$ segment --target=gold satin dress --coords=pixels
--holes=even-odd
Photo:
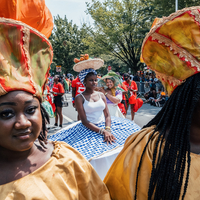
[[[104,181],[109,191],[112,200],[134,200],[137,171],[139,164],[141,155],[146,144],[152,134],[154,130],[155,126],[147,128],[143,129],[132,135],[126,140],[124,147],[116,159],[105,177]],[[155,146],[159,133],[155,133],[148,146],[143,157],[141,168],[139,174],[137,195],[137,199],[142,200],[148,199],[148,193],[149,183],[151,175],[152,165],[153,153]],[[191,164],[190,168],[189,181],[186,194],[184,200],[200,200],[200,191],[199,187],[200,183],[200,155],[195,154],[191,152]],[[180,197],[182,197],[183,192],[182,190]],[[165,149],[164,148],[164,144],[161,150]]]
[[[105,185],[101,180],[93,168],[80,153],[65,143],[63,142],[55,142],[55,148],[50,159],[42,166],[35,171],[28,175],[23,177],[22,178],[0,186],[0,200],[110,200],[109,193]]]

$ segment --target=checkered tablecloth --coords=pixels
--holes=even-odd
[[[141,129],[140,128],[140,127],[133,122],[127,119],[115,117],[111,117],[111,124],[112,134],[117,138],[116,143],[113,143],[113,145],[106,145],[108,144],[102,141],[104,140],[103,136],[95,132],[94,132],[87,128],[81,123],[76,124],[76,122],[74,126],[67,127],[62,129],[58,132],[50,137],[49,140],[56,141],[63,141],[67,143],[71,146],[76,149],[88,160],[92,158],[100,155],[105,152],[113,149],[119,146],[123,145],[128,136]],[[97,125],[99,127],[105,128],[105,122],[103,122]]]

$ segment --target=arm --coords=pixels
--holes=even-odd
[[[104,90],[103,88],[100,88],[98,91],[102,92],[105,95],[106,94],[106,96],[112,103],[117,104],[120,103],[122,99],[121,97],[121,100],[118,97],[115,96],[112,96],[111,94],[107,93],[107,91]],[[106,94],[107,93],[107,94]]]
[[[118,90],[117,89],[115,93],[116,95],[117,96],[112,96],[112,95],[108,93],[106,96],[107,96],[107,98],[115,104],[119,104],[122,100],[122,91]]]
[[[57,93],[57,95],[61,95],[62,96],[65,92],[63,85],[61,83],[58,85],[59,89],[59,93]]]
[[[92,123],[88,121],[83,107],[84,100],[82,96],[80,95],[78,95],[75,99],[75,105],[78,112],[80,118],[82,122],[82,124],[91,130],[95,132],[100,133],[98,132],[102,129]],[[110,142],[111,144],[113,140],[110,139],[111,135],[114,137],[112,134],[105,130],[103,131],[104,137],[104,141],[106,142]],[[110,119],[110,115],[109,115],[106,121],[107,121],[106,126],[109,126],[111,123]],[[110,124],[109,122],[110,120]]]
[[[107,126],[111,127],[111,119],[110,114],[108,109],[106,100],[105,95],[101,94],[101,97],[105,104],[105,108],[103,112],[104,112],[105,120],[105,126]]]
[[[107,126],[111,127],[111,119],[110,114],[108,109],[106,100],[105,95],[101,94],[101,97],[105,104],[105,108],[103,112],[104,112],[105,120],[105,127]],[[114,143],[116,139],[114,136],[114,135],[109,132],[105,130],[104,133],[104,141],[108,143],[106,144],[110,143],[111,145],[113,141]]]
[[[108,93],[107,93],[106,97],[107,95],[107,97],[112,103],[117,104],[121,102],[121,100],[119,98],[115,97]]]
[[[72,103],[74,108],[75,106],[75,99],[74,101],[76,92],[76,87],[72,87],[72,100],[73,98]]]
[[[130,89],[131,91],[136,93],[138,90],[137,85],[135,81],[132,81],[131,84],[131,88]]]

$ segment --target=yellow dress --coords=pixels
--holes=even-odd
[[[28,175],[22,178],[0,186],[0,200],[109,200],[110,198],[108,191],[105,185],[101,180],[91,165],[87,162],[83,156],[70,146],[63,142],[55,142],[55,148],[51,157],[45,164],[35,171]]]
[[[146,144],[153,132],[155,126],[151,126],[153,127],[146,128],[130,136],[126,141],[123,149],[118,156],[111,167],[106,176],[104,181],[109,191],[112,200],[133,200],[135,193],[135,186],[138,166],[139,164],[141,155]],[[137,199],[142,200],[148,199],[148,193],[149,183],[151,175],[152,165],[153,153],[157,139],[159,134],[156,132],[150,142],[144,155],[141,167],[139,174],[137,195]],[[189,181],[186,194],[184,199],[189,200],[200,200],[200,191],[199,187],[200,183],[200,155],[195,154],[191,152],[191,164],[190,168]],[[181,195],[182,197],[183,192],[182,190]],[[162,150],[162,152],[164,148],[164,144]]]

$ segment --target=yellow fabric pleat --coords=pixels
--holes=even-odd
[[[120,153],[116,159],[105,177],[104,181],[108,188],[112,200],[133,200],[135,195],[135,187],[136,181],[137,171],[142,153],[144,148],[152,134],[154,130],[155,126],[151,126],[153,127],[146,128],[132,135],[127,139],[123,149]],[[138,182],[137,199],[142,200],[148,199],[148,191],[152,168],[152,162],[154,149],[158,138],[159,133],[156,132],[148,145],[143,157],[141,168],[140,170]],[[194,200],[200,199],[200,189],[199,191],[200,177],[199,169],[200,163],[200,155],[195,154],[191,153],[191,162],[188,187],[185,198],[183,199],[190,200]],[[164,145],[161,149],[163,152]],[[183,192],[183,186],[182,188],[182,194]]]
[[[12,182],[0,186],[0,199],[3,200],[69,200],[109,200],[110,198],[108,191],[105,185],[101,180],[93,168],[80,153],[65,143],[63,142],[55,142],[55,149],[50,160],[41,167],[32,173],[22,178]]]

